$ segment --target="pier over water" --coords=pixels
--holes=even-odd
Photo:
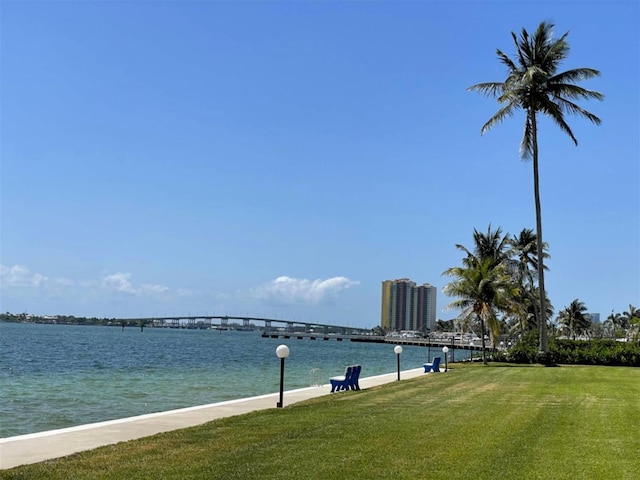
[[[428,351],[427,356],[431,359],[431,350],[440,351],[444,347],[449,347],[450,362],[455,362],[455,350],[463,350],[472,352],[464,355],[464,358],[472,358],[474,352],[482,350],[481,340],[473,341],[466,341],[453,338],[449,339],[431,338],[410,338],[379,336],[367,334],[363,335],[353,334],[328,334],[299,332],[265,331],[262,335],[263,338],[276,338],[305,340],[303,339],[328,341],[333,340],[340,342],[342,341],[380,343],[395,345],[427,347]]]

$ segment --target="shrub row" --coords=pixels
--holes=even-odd
[[[607,339],[581,340],[549,339],[549,354],[543,358],[538,351],[538,341],[536,332],[531,332],[518,341],[502,358],[506,361],[514,363],[572,364],[589,365],[630,366],[640,366],[640,342],[619,342],[615,340]]]

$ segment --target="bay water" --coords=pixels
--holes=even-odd
[[[80,425],[90,423],[277,392],[279,388],[280,362],[274,352],[279,344],[289,345],[290,354],[285,363],[285,390],[307,387],[316,382],[327,383],[329,377],[343,374],[346,365],[362,364],[362,378],[397,371],[397,358],[391,344],[363,343],[350,341],[264,338],[259,331],[232,331],[146,328],[91,326],[0,323],[0,438]],[[437,350],[414,346],[403,346],[401,369],[418,368],[431,357],[442,355]]]

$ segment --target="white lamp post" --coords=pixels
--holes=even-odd
[[[283,408],[283,398],[284,376],[284,366],[285,360],[289,355],[289,347],[285,345],[279,345],[276,349],[276,353],[277,357],[281,359],[280,378],[280,384],[279,401],[277,404],[277,408]]]
[[[397,357],[397,379],[399,382],[400,378],[400,354],[401,354],[403,350],[402,346],[398,345],[397,344],[394,348],[394,352],[396,353]]]
[[[449,350],[450,349],[446,346],[442,348],[442,351],[444,355],[445,363],[445,372],[449,371],[448,370],[447,355]]]

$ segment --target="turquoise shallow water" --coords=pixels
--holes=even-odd
[[[276,347],[283,342],[290,347],[290,354],[285,363],[285,390],[310,386],[311,369],[319,369],[323,383],[328,383],[328,377],[341,374],[347,364],[362,364],[362,377],[394,372],[397,367],[392,345],[330,340],[264,339],[259,332],[249,332],[145,328],[144,332],[133,328],[0,323],[0,438],[155,412],[271,393],[279,389],[279,360],[275,354]],[[417,368],[428,360],[428,351],[425,347],[405,346],[401,358],[401,369]]]

